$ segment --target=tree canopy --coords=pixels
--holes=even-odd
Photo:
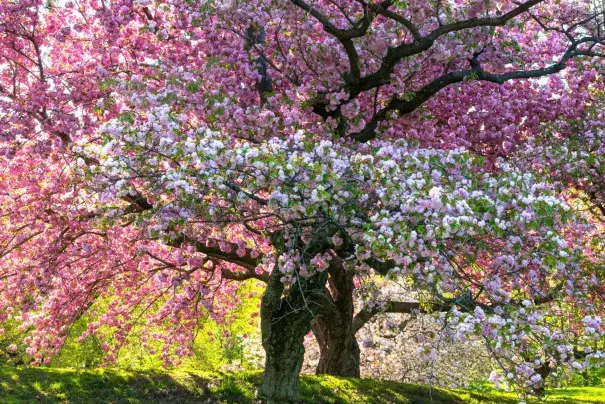
[[[85,313],[95,317],[81,339],[104,327],[114,330],[114,343],[102,343],[108,363],[115,360],[130,331],[142,322],[148,331],[144,338],[161,341],[166,364],[190,353],[203,316],[220,317],[233,310],[238,282],[252,278],[266,285],[259,314],[266,361],[262,395],[272,402],[297,400],[304,336],[313,330],[322,351],[318,372],[359,377],[359,347],[354,334],[381,312],[433,314],[442,337],[451,341],[482,340],[500,368],[491,379],[514,384],[522,391],[538,395],[570,374],[602,363],[603,234],[605,213],[603,83],[605,29],[603,4],[596,1],[506,0],[367,1],[359,0],[274,1],[90,0],[72,1],[0,0],[0,297],[0,320],[15,319],[31,333],[26,339],[34,364],[48,363],[65,341],[70,325]],[[109,301],[106,312],[89,313],[100,297]],[[439,353],[429,342],[422,351],[428,361]],[[406,290],[406,300],[392,297],[392,287]]]

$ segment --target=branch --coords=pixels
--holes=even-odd
[[[411,113],[444,88],[452,84],[461,82],[468,78],[473,78],[477,80],[501,84],[514,79],[524,79],[537,78],[558,73],[566,68],[566,63],[575,56],[600,56],[600,54],[592,51],[582,51],[577,49],[579,45],[586,43],[603,43],[603,38],[587,37],[573,43],[567,50],[559,61],[547,67],[530,70],[521,70],[498,74],[493,73],[483,70],[478,59],[479,54],[475,54],[473,58],[469,60],[472,69],[450,72],[434,80],[406,98],[394,97],[384,108],[377,112],[374,116],[361,131],[351,134],[351,138],[360,142],[366,142],[376,137],[376,129],[379,123],[384,120],[390,111],[397,111],[402,115]]]
[[[541,3],[545,3],[545,0],[531,0],[519,5],[519,6],[514,9],[498,17],[491,17],[473,18],[457,22],[450,24],[444,25],[434,30],[425,37],[426,38],[433,41],[446,34],[450,33],[478,27],[491,27],[504,26],[507,22],[520,15],[528,11],[533,7]]]
[[[268,94],[273,91],[272,80],[268,72],[269,61],[263,52],[261,52],[258,46],[264,46],[265,42],[265,32],[264,27],[257,28],[252,23],[246,30],[245,36],[244,49],[249,51],[252,47],[260,54],[256,61],[257,70],[261,78],[257,83],[258,90],[260,98],[260,107],[264,106],[268,101]]]
[[[367,259],[362,262],[369,266],[381,275],[386,276],[390,270],[398,266],[394,260],[390,260],[384,261],[372,257]],[[416,262],[418,263],[427,262],[429,261],[429,258],[419,258]]]
[[[334,36],[343,46],[349,60],[350,70],[344,75],[345,85],[344,90],[350,94],[347,102],[357,97],[360,93],[390,84],[390,77],[396,65],[404,58],[418,54],[430,49],[439,38],[450,33],[457,32],[479,27],[492,27],[503,26],[523,13],[528,13],[534,7],[546,0],[530,0],[520,4],[510,11],[500,16],[491,16],[467,19],[440,26],[423,37],[418,27],[407,18],[389,9],[393,1],[384,1],[378,4],[361,0],[355,0],[364,7],[364,15],[350,29],[338,29],[328,17],[303,0],[290,0],[293,4],[310,14],[321,23],[325,31]],[[352,40],[365,35],[375,15],[381,15],[402,24],[412,35],[413,42],[407,42],[388,48],[380,66],[375,72],[361,77],[359,56]],[[412,112],[441,89],[451,84],[462,81],[469,72],[460,71],[448,74],[436,79],[418,92],[409,100],[394,99],[386,108],[378,112],[363,130],[352,135],[353,139],[364,142],[376,137],[374,132],[379,122],[384,119],[390,110],[398,110],[403,114]],[[479,68],[470,70],[478,74],[479,79],[500,84],[511,79],[539,77],[557,72],[565,68],[565,62],[574,55],[603,56],[603,52],[578,51],[577,46],[587,40],[576,41],[570,38],[572,43],[569,49],[576,52],[567,52],[561,61],[548,68],[522,72],[518,71],[500,75],[486,72]],[[327,101],[321,98],[312,101],[313,111],[325,119],[330,117],[342,120],[339,109],[326,111]],[[602,43],[602,38],[597,38],[597,43]],[[373,13],[367,14],[370,9]]]
[[[346,29],[338,29],[329,19],[329,18],[321,13],[311,5],[302,0],[291,0],[291,3],[310,14],[321,23],[325,31],[337,38],[344,48],[348,58],[349,64],[349,72],[344,75],[345,82],[352,86],[356,86],[361,77],[360,60],[353,39],[363,37],[367,31],[376,15],[367,13],[368,8],[364,7],[364,13],[362,17],[354,23],[352,28]],[[392,5],[392,1],[383,1],[377,6],[385,9]]]
[[[459,307],[461,312],[471,313],[476,307],[480,307],[487,312],[492,312],[497,304],[486,304],[477,302],[470,292],[468,292],[457,298],[446,298],[442,296],[438,296],[438,300],[423,305],[419,302],[408,302],[390,301],[386,302],[386,307],[383,311],[377,306],[370,309],[364,308],[358,312],[353,319],[352,329],[354,334],[376,315],[380,313],[396,313],[411,314],[416,312],[425,314],[439,312],[449,312],[454,306]],[[552,302],[555,298],[556,293],[562,289],[563,283],[561,283],[546,294],[531,300],[535,306]],[[511,300],[508,305],[523,307],[523,301],[519,300]]]
[[[434,80],[408,98],[393,98],[385,107],[378,111],[362,130],[354,133],[350,135],[353,140],[360,142],[366,142],[376,137],[376,129],[379,123],[387,118],[388,113],[392,111],[397,111],[402,115],[410,113],[414,111],[442,89],[452,84],[462,82],[464,78],[471,74],[471,70],[459,71],[451,72]]]
[[[494,17],[474,18],[457,22],[439,27],[423,37],[419,36],[414,36],[414,43],[404,43],[394,47],[389,47],[381,65],[378,70],[373,73],[361,78],[357,87],[348,89],[353,99],[360,93],[390,82],[390,77],[396,65],[404,58],[415,55],[430,49],[436,40],[446,34],[478,27],[503,26],[509,21],[519,15],[527,11],[534,6],[546,0],[531,0],[521,5],[507,13],[499,17]],[[403,23],[402,17],[395,20]],[[415,29],[416,27],[412,25],[408,29]]]
[[[167,244],[172,247],[179,247],[186,243],[194,246],[197,252],[200,252],[212,258],[214,258],[240,266],[250,271],[256,275],[255,270],[262,258],[262,256],[254,257],[247,249],[245,254],[241,256],[234,252],[223,252],[219,246],[209,246],[184,234],[180,234],[176,239],[170,240]],[[227,243],[232,251],[236,250],[240,247],[233,243]],[[259,275],[257,276],[250,276],[265,281],[264,276]]]
[[[421,312],[427,313],[421,307],[420,302],[388,302],[386,310],[382,311],[377,308],[370,309],[364,308],[353,318],[352,329],[353,334],[360,330],[370,319],[380,312],[401,313],[409,314],[418,310]]]
[[[268,205],[269,201],[265,199],[259,197],[244,190],[240,187],[230,182],[226,182],[225,185],[232,190],[237,193],[241,193],[245,195],[247,197],[255,201],[261,205],[264,206]]]
[[[133,211],[140,212],[150,210],[153,208],[153,205],[144,198],[141,194],[137,192],[133,195],[127,195],[121,198],[130,204],[126,209],[127,212]]]
[[[227,279],[238,280],[244,280],[253,278],[265,282],[269,281],[269,275],[265,273],[259,274],[256,273],[256,268],[262,259],[262,256],[253,257],[248,249],[242,257],[235,253],[229,253],[222,251],[219,246],[215,246],[211,247],[182,233],[177,238],[167,243],[170,247],[179,247],[186,243],[193,245],[197,252],[201,252],[209,257],[235,264],[247,270],[246,272],[235,272],[222,267],[222,276]],[[127,209],[131,211],[141,212],[152,209],[153,205],[146,200],[141,194],[137,193],[123,197],[123,199],[131,204]],[[233,243],[228,243],[231,251],[236,251],[240,247]],[[262,203],[262,199],[257,202]]]
[[[356,0],[365,7],[367,7],[376,13],[384,16],[402,24],[405,28],[409,30],[415,40],[419,40],[423,38],[418,28],[408,19],[403,16],[387,9],[391,5],[392,1],[386,1],[379,4],[367,3],[362,0]]]
[[[221,274],[222,278],[232,280],[240,281],[244,281],[250,279],[256,279],[261,281],[268,284],[270,275],[265,272],[258,274],[254,270],[248,269],[244,272],[238,272],[232,271],[226,268],[221,268]]]

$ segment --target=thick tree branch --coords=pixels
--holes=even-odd
[[[266,39],[264,27],[257,27],[251,24],[246,31],[244,47],[245,50],[249,50],[253,48],[260,54],[256,61],[257,69],[258,72],[261,77],[257,84],[260,100],[260,107],[264,106],[268,101],[268,95],[273,91],[272,80],[268,72],[269,61],[263,52],[261,52],[258,46],[264,46]]]
[[[522,4],[510,11],[498,17],[491,17],[473,18],[456,22],[439,27],[428,34],[425,38],[433,41],[446,34],[478,27],[490,27],[503,26],[512,19],[528,11],[533,7],[541,3],[545,3],[545,0],[531,0]]]
[[[302,0],[291,0],[291,3],[305,11],[311,15],[322,24],[325,31],[337,38],[343,47],[347,55],[349,63],[349,72],[344,75],[345,80],[349,86],[356,86],[361,78],[361,73],[359,55],[355,47],[353,39],[363,37],[367,32],[371,24],[375,17],[374,13],[368,13],[368,7],[363,7],[363,16],[356,21],[350,29],[339,29],[331,22],[329,18],[320,12],[311,5]],[[392,1],[384,1],[376,6],[384,10],[392,5]],[[325,111],[325,104],[322,106]]]
[[[153,205],[147,201],[148,200],[138,193],[131,195],[125,195],[122,199],[130,204],[126,211],[133,211],[140,212],[150,210],[153,208]]]
[[[356,0],[365,7],[366,7],[378,14],[384,16],[393,20],[403,25],[405,28],[409,30],[415,40],[419,40],[422,39],[422,35],[416,26],[408,19],[403,16],[392,11],[388,10],[388,8],[392,3],[392,1],[386,1],[379,4],[375,4],[372,2],[368,3],[362,0]]]
[[[452,84],[461,82],[473,72],[470,70],[459,71],[451,72],[434,80],[415,93],[411,93],[407,98],[393,98],[384,108],[380,109],[361,131],[354,133],[350,135],[353,140],[360,142],[367,142],[375,137],[378,124],[387,118],[390,111],[397,111],[402,115],[408,114],[414,111],[442,89]]]
[[[530,0],[519,4],[511,10],[501,15],[467,19],[448,24],[442,25],[423,36],[417,26],[410,20],[390,9],[393,1],[385,1],[378,3],[356,0],[363,7],[364,15],[350,29],[339,29],[328,18],[312,5],[302,0],[291,0],[292,4],[304,10],[321,23],[325,31],[334,36],[343,46],[349,60],[349,71],[344,75],[345,89],[349,94],[348,102],[362,93],[391,83],[391,76],[396,66],[402,59],[419,54],[430,49],[438,39],[448,34],[480,27],[491,27],[504,26],[510,21],[525,13],[530,14],[530,10],[546,0]],[[395,98],[382,110],[378,111],[362,131],[352,134],[352,139],[363,142],[374,138],[378,124],[387,117],[388,112],[396,110],[402,115],[412,112],[442,89],[452,84],[460,82],[474,72],[476,79],[500,84],[513,79],[523,79],[540,77],[556,73],[564,69],[567,61],[574,56],[605,56],[602,52],[590,50],[579,50],[578,45],[589,42],[602,43],[603,39],[598,37],[585,38],[578,41],[570,37],[571,45],[560,61],[546,68],[524,71],[515,71],[503,74],[497,74],[484,71],[479,64],[477,58],[473,58],[470,70],[451,72],[437,78],[409,97]],[[376,15],[381,15],[402,24],[412,35],[413,41],[389,47],[379,68],[372,73],[361,77],[359,56],[352,39],[364,36]],[[329,102],[321,97],[312,102],[313,111],[324,119],[333,118],[344,121],[339,108],[329,111],[325,110]],[[339,132],[346,130],[346,123],[340,122]]]
[[[399,313],[409,314],[419,310],[422,312],[426,312],[421,307],[420,302],[387,302],[387,309],[383,311],[376,308],[371,309],[363,308],[354,318],[352,328],[354,334],[358,331],[372,318],[377,314],[382,312]]]
[[[370,309],[365,307],[357,313],[353,320],[353,332],[355,333],[376,315],[380,313],[401,313],[405,314],[418,313],[423,313],[448,312],[454,307],[459,307],[461,312],[472,312],[476,307],[480,307],[487,312],[493,312],[497,304],[490,305],[478,302],[473,297],[469,292],[457,298],[449,298],[439,297],[437,301],[429,303],[423,304],[419,302],[410,302],[388,301],[382,310],[378,305]],[[562,289],[563,284],[559,284],[547,293],[530,301],[535,305],[539,305],[549,303],[553,301],[558,291]],[[523,307],[525,303],[521,300],[511,300],[508,305]]]
[[[479,27],[487,27],[504,26],[507,22],[529,10],[536,5],[546,0],[531,0],[517,7],[504,15],[496,17],[473,18],[441,26],[425,36],[413,35],[414,39],[413,43],[404,43],[394,47],[389,47],[380,67],[373,73],[361,78],[357,86],[348,88],[350,94],[350,98],[354,98],[360,93],[391,82],[390,77],[396,65],[404,58],[421,53],[431,48],[437,39],[449,33],[461,31]],[[419,30],[410,22],[405,22],[400,17],[394,20],[404,24],[411,32]]]
[[[179,247],[186,243],[194,246],[197,252],[200,252],[210,257],[238,265],[254,273],[255,270],[262,258],[261,256],[257,257],[253,257],[251,253],[247,251],[241,256],[235,252],[225,252],[217,245],[213,246],[209,246],[199,241],[184,234],[180,234],[177,238],[170,240],[167,244],[172,247]],[[237,251],[238,246],[232,243],[226,243],[230,249],[230,251]],[[264,281],[266,279],[256,278]]]
[[[389,260],[383,261],[373,257],[368,259],[364,260],[364,263],[373,269],[381,275],[386,276],[390,271],[398,266],[394,260]],[[417,258],[416,262],[419,263],[428,262],[431,258],[422,258]]]
[[[248,269],[244,272],[238,272],[232,271],[226,268],[221,268],[221,274],[222,278],[232,280],[240,281],[244,281],[250,279],[256,279],[261,281],[265,283],[269,283],[269,274],[265,272],[260,273],[262,274],[257,274],[254,270]]]
[[[578,50],[578,46],[585,43],[603,43],[603,38],[587,37],[573,43],[563,55],[559,61],[547,67],[530,70],[521,70],[498,74],[484,71],[479,61],[479,53],[469,60],[472,69],[450,72],[432,81],[417,91],[409,94],[405,97],[395,97],[382,109],[377,112],[361,131],[351,134],[351,138],[360,142],[367,142],[375,137],[378,124],[387,118],[389,112],[396,111],[401,115],[409,114],[415,110],[444,88],[452,84],[459,83],[467,79],[472,79],[500,84],[515,79],[524,79],[537,78],[554,74],[564,70],[568,61],[575,56],[598,56],[597,52]]]
[[[254,278],[268,283],[269,275],[265,273],[257,274],[256,268],[262,259],[261,255],[254,257],[248,250],[241,256],[235,252],[225,252],[219,247],[217,242],[215,246],[209,246],[182,233],[176,238],[167,243],[170,247],[179,247],[186,243],[194,246],[197,252],[201,252],[209,257],[235,264],[247,270],[246,272],[236,272],[223,268],[222,271],[222,276],[227,279],[238,280],[244,280]],[[153,208],[152,204],[147,201],[140,193],[124,197],[123,199],[131,204],[127,209],[138,212],[149,210]],[[239,247],[233,243],[227,243],[230,251],[237,251]]]

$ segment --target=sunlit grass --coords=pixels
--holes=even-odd
[[[198,403],[202,402],[217,403],[254,403],[256,391],[262,380],[262,374],[258,372],[227,373],[192,371],[140,372],[113,369],[81,370],[49,368],[22,368],[0,367],[0,403],[82,403],[86,404],[105,403]],[[303,376],[301,383],[301,399],[307,403],[408,403],[412,404],[433,403],[494,403],[516,404],[519,400],[515,394],[501,392],[490,389],[486,391],[446,390],[425,386],[367,379],[347,379],[323,376]],[[571,389],[550,391],[548,402],[559,404],[568,403],[605,403],[605,388],[569,388]],[[530,399],[528,403],[536,402]]]

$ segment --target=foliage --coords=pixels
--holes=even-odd
[[[206,352],[195,345],[199,333],[211,331],[225,348],[228,361],[242,356],[241,342],[230,332],[233,311],[251,296],[240,293],[241,281],[253,279],[266,284],[259,311],[267,381],[262,391],[271,400],[296,400],[304,337],[319,317],[341,329],[315,328],[314,332],[327,338],[320,346],[356,346],[356,333],[382,312],[433,315],[436,330],[417,352],[427,364],[436,361],[441,347],[480,339],[498,366],[489,379],[537,395],[604,361],[603,283],[602,162],[603,117],[594,95],[604,90],[604,12],[594,0],[469,0],[384,2],[279,0],[230,1],[133,0],[45,2],[41,0],[0,0],[0,301],[0,320],[26,335],[16,351],[24,350],[35,365],[48,364],[76,339],[103,351],[102,364],[119,363],[122,352],[138,340],[145,353],[127,358],[132,366],[180,366],[185,357]],[[582,211],[587,199],[597,216]]]
[[[255,369],[259,367],[256,349],[251,349],[247,341],[256,338],[258,331],[254,313],[258,311],[258,299],[252,298],[257,287],[251,282],[245,282],[238,292],[247,296],[224,322],[218,323],[210,319],[205,320],[204,332],[197,335],[193,345],[194,355],[183,360],[180,369],[217,370],[225,367],[237,369]],[[88,316],[83,316],[72,324],[67,338],[58,355],[54,357],[49,366],[56,368],[96,368],[102,365],[103,351],[100,346],[102,340],[112,339],[107,331],[101,334],[101,341],[95,333],[82,340],[81,335],[95,319]],[[123,369],[142,371],[161,368],[162,363],[157,354],[150,353],[150,347],[145,347],[141,342],[138,332],[134,332],[119,353],[118,366]],[[6,321],[2,326],[4,333],[0,340],[3,347],[1,359],[4,366],[24,365],[30,362],[31,358],[25,351],[23,341],[26,336],[18,330],[17,324],[13,321]],[[102,313],[107,309],[107,303],[97,299],[93,312]]]

